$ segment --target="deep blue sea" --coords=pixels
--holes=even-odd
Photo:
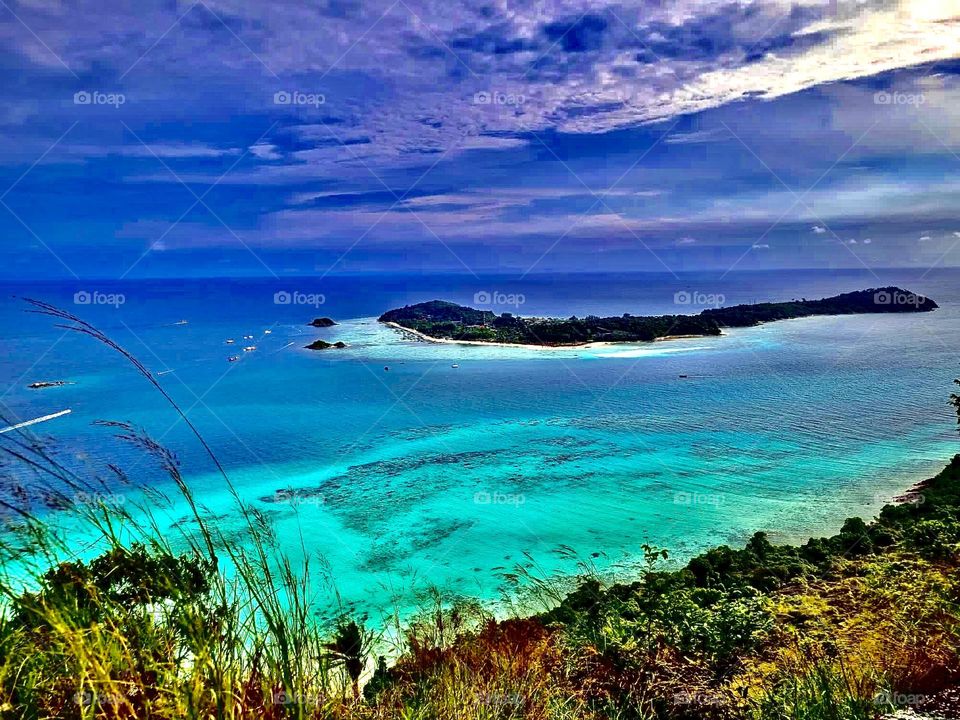
[[[939,469],[959,447],[948,396],[960,368],[960,270],[842,270],[680,274],[566,275],[507,277],[376,275],[292,279],[91,281],[3,284],[0,410],[13,422],[68,409],[73,413],[30,429],[55,445],[63,462],[104,476],[106,463],[118,463],[133,477],[162,489],[170,485],[154,462],[93,423],[102,419],[134,422],[177,453],[185,476],[204,508],[243,543],[245,533],[233,500],[200,444],[146,380],[117,354],[87,337],[57,329],[52,319],[27,312],[23,295],[58,304],[98,326],[142,361],[184,409],[219,457],[244,500],[263,511],[287,552],[323,559],[345,604],[373,613],[409,610],[428,586],[492,602],[511,589],[501,574],[522,563],[536,573],[577,572],[566,548],[611,574],[629,575],[644,542],[667,548],[677,561],[718,543],[741,543],[758,529],[786,542],[835,531],[847,516],[873,514],[888,498]],[[375,322],[381,311],[436,297],[471,304],[492,299],[494,310],[530,315],[697,313],[705,305],[815,297],[895,283],[933,298],[942,308],[931,314],[807,318],[736,330],[718,338],[560,350],[435,345],[410,340]],[[348,343],[347,349],[312,352],[302,347],[317,338]],[[315,316],[330,316],[340,324],[326,330],[306,327]],[[29,382],[66,379],[70,385],[33,391]],[[180,504],[167,514],[171,526],[187,514]],[[282,490],[299,490],[301,502],[283,500]],[[8,478],[20,472],[7,460],[0,469]]]

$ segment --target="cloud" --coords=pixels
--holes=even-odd
[[[267,142],[259,142],[247,148],[250,154],[260,160],[278,160],[283,158],[282,154],[278,152],[277,146]]]
[[[508,149],[526,146],[528,143],[527,139],[506,137],[484,136],[476,136],[465,139],[459,146],[459,150],[475,150]]]
[[[156,143],[148,142],[144,144],[137,141],[129,144],[119,145],[67,144],[61,151],[79,157],[93,158],[98,157],[118,156],[134,158],[190,159],[212,159],[239,155],[242,151],[237,148],[225,148],[195,143]]]
[[[826,41],[832,33],[829,28],[816,32],[801,32],[804,27],[817,16],[815,9],[797,4],[788,14],[780,15],[775,7],[763,4],[747,5],[732,2],[720,5],[716,10],[708,10],[677,23],[667,22],[655,22],[646,27],[640,39],[643,49],[640,54],[640,60],[647,61],[652,57],[685,60],[713,60],[726,55],[736,55],[744,61],[749,62],[763,58],[768,52],[793,50]],[[772,19],[776,24],[770,25]]]
[[[687,144],[714,143],[719,141],[735,139],[731,132],[726,128],[721,127],[705,130],[701,130],[684,133],[677,133],[669,135],[664,142],[670,145],[679,144]]]

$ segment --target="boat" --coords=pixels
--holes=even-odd
[[[384,371],[388,371],[390,370],[389,366],[384,366]]]
[[[264,330],[264,334],[272,334],[272,330],[268,329],[266,330]]]
[[[41,381],[30,383],[27,388],[34,389],[41,389],[53,387],[58,387],[75,384],[73,382],[62,380],[55,380],[53,381]]]
[[[688,375],[684,374],[680,374],[679,377],[681,379],[687,379],[688,377]]]
[[[234,362],[238,360],[239,360],[239,356],[229,356],[227,359],[228,362]]]
[[[224,340],[226,344],[234,344],[235,342],[235,340],[231,338],[231,339]]]
[[[256,346],[247,346],[243,348],[243,352],[251,352],[256,350]]]
[[[66,409],[58,412],[8,426],[0,430],[0,434],[2,434],[16,430],[25,427],[55,419],[71,413],[71,409]]]
[[[189,324],[187,320],[182,319],[173,323],[176,326],[185,325]]]
[[[452,364],[451,367],[455,369],[459,368],[460,367],[459,364]]]

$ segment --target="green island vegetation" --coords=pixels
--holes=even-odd
[[[717,336],[726,327],[747,327],[766,322],[817,315],[837,315],[874,313],[928,312],[938,307],[935,301],[893,286],[845,293],[824,299],[752,304],[707,309],[695,315],[634,316],[627,314],[617,317],[524,318],[510,313],[497,314],[489,310],[480,310],[440,300],[429,301],[389,311],[380,316],[379,321],[394,324],[432,338],[465,341],[557,346],[578,345],[594,342],[646,342],[673,336]]]
[[[332,343],[319,339],[318,339],[305,346],[305,349],[313,350],[342,349],[347,347],[345,343],[339,341]]]
[[[322,328],[326,328],[334,326],[338,324],[335,321],[328,317],[317,317],[310,321],[307,325],[313,327]]]
[[[476,603],[438,597],[415,618],[387,633],[360,616],[320,619],[313,607],[320,570],[309,558],[295,561],[282,554],[267,516],[236,494],[237,511],[245,522],[240,543],[199,507],[172,453],[129,424],[112,422],[104,426],[163,466],[193,516],[170,530],[151,514],[168,500],[153,487],[144,506],[111,502],[111,494],[136,482],[115,466],[112,485],[78,476],[58,463],[57,455],[27,435],[7,434],[0,443],[5,458],[28,464],[44,481],[42,490],[17,486],[4,493],[0,573],[0,718],[224,718],[400,720],[625,720],[629,719],[862,720],[881,718],[901,707],[948,718],[960,704],[960,456],[870,521],[849,518],[834,537],[813,539],[800,546],[775,545],[758,532],[741,548],[717,547],[672,570],[665,550],[644,545],[641,569],[631,583],[611,583],[586,560],[577,578],[541,577],[520,566],[507,576],[539,609],[498,619]],[[48,512],[73,513],[99,535],[102,547],[88,559],[76,559],[76,541],[56,530]],[[127,354],[94,328],[47,305],[43,311]],[[960,420],[960,395],[950,397]]]

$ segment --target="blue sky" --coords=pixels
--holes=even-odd
[[[515,272],[921,266],[957,265],[960,260],[960,80],[960,10],[955,2],[878,0],[567,2],[458,2],[434,0],[335,0],[267,3],[232,0],[125,3],[0,2],[0,52],[4,102],[0,110],[0,273],[9,276],[117,277],[398,271]]]

